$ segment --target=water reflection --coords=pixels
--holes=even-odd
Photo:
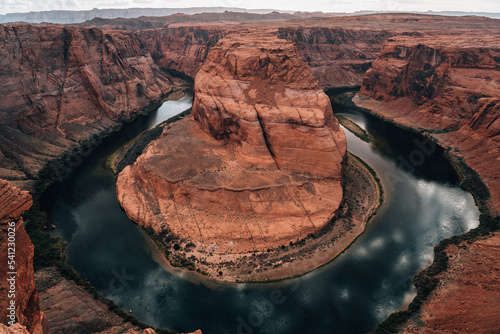
[[[418,148],[413,141],[420,138],[359,113],[351,112],[342,114],[367,130],[374,140],[370,143],[365,143],[347,131],[348,149],[368,162],[377,172],[386,188],[386,201],[365,232],[346,252],[333,262],[300,278],[269,284],[218,284],[182,271],[168,270],[162,256],[141,229],[129,221],[117,204],[114,178],[103,166],[103,162],[109,154],[145,129],[166,118],[163,113],[177,113],[190,106],[190,99],[164,105],[155,116],[131,125],[109,140],[75,171],[73,175],[55,190],[49,223],[57,226],[56,233],[68,240],[68,263],[108,297],[143,321],[151,325],[186,332],[201,328],[204,334],[217,333],[363,333],[371,330],[390,313],[407,304],[414,292],[410,279],[423,267],[431,263],[433,245],[447,237],[464,232],[477,225],[478,211],[471,196],[457,186],[457,179],[453,170],[438,150],[413,171],[401,167],[397,157],[410,158],[409,152]]]

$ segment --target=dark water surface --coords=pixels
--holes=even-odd
[[[470,194],[459,188],[456,174],[437,148],[415,135],[363,114],[343,109],[342,114],[366,130],[372,138],[371,143],[365,143],[347,131],[348,149],[363,159],[375,169],[385,187],[385,202],[364,233],[346,252],[329,264],[299,278],[268,284],[218,284],[193,274],[169,268],[151,241],[140,228],[129,220],[117,204],[114,177],[104,166],[107,156],[139,133],[190,107],[192,97],[188,96],[180,100],[166,102],[157,112],[128,125],[117,134],[107,139],[74,171],[72,175],[53,190],[54,196],[50,210],[50,224],[56,225],[55,233],[68,241],[68,263],[107,297],[113,300],[122,308],[150,325],[185,332],[201,328],[204,334],[219,333],[268,333],[272,334],[309,333],[364,333],[372,330],[391,313],[399,309],[413,298],[412,276],[432,261],[433,246],[443,239],[466,231],[477,226],[479,213]]]

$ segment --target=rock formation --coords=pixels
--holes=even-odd
[[[355,102],[389,119],[428,134],[445,147],[452,148],[451,155],[464,159],[466,164],[478,173],[489,189],[489,207],[500,213],[500,170],[493,161],[500,159],[500,38],[473,34],[459,36],[445,36],[419,37],[403,36],[392,38],[385,44],[380,56],[366,75],[359,96]],[[372,100],[362,99],[369,96]]]
[[[148,105],[158,101],[173,88],[171,81],[154,63],[140,39],[134,33],[113,31],[105,32],[97,28],[91,29],[57,26],[3,25],[0,29],[0,37],[3,43],[0,47],[2,55],[0,62],[0,91],[2,95],[0,106],[0,177],[14,181],[24,188],[29,188],[29,180],[35,179],[38,172],[48,160],[53,159],[84,141],[91,141],[137,115]]]
[[[300,56],[310,67],[314,76],[319,80],[320,87],[331,87],[360,85],[365,71],[370,68],[372,62],[376,57],[384,41],[395,33],[382,29],[377,29],[373,31],[354,29],[345,29],[338,27],[316,27],[278,26],[278,28],[266,28],[263,23],[253,23],[262,26],[261,30],[273,32],[280,38],[289,40],[296,44]],[[228,32],[238,30],[238,26],[233,24],[215,25],[183,26],[179,24],[170,28],[143,30],[138,32],[149,50],[154,60],[161,68],[180,71],[194,78],[206,59],[210,49]]]
[[[32,206],[32,197],[25,191],[21,191],[16,187],[8,182],[0,179],[0,260],[2,264],[0,275],[0,315],[2,324],[9,325],[7,316],[12,313],[7,308],[11,306],[11,300],[15,300],[15,322],[26,327],[29,332],[37,334],[48,333],[48,324],[44,314],[40,311],[39,298],[35,285],[33,265],[34,247],[25,230],[21,215]],[[14,256],[9,258],[10,250],[14,250]],[[14,299],[9,297],[12,292]],[[8,274],[14,272],[17,274]]]
[[[414,129],[432,138],[447,149],[449,158],[461,167],[471,167],[473,171],[461,168],[466,178],[474,177],[476,172],[480,178],[468,182],[482,211],[494,217],[500,214],[500,170],[497,165],[500,157],[500,38],[495,35],[468,33],[460,36],[440,35],[425,37],[400,36],[389,39],[384,46],[380,56],[366,74],[360,94],[354,98],[354,102],[380,116],[403,126]],[[421,312],[407,323],[403,333],[448,333],[452,332],[483,333],[497,333],[500,329],[500,319],[498,315],[499,295],[499,283],[498,250],[500,239],[497,232],[473,242],[447,246],[448,268],[437,276],[440,282],[422,306]],[[483,188],[478,185],[482,180],[487,188]]]
[[[486,33],[497,28],[497,20],[475,17],[449,17],[433,15],[401,14],[385,14],[306,19],[285,21],[279,20],[262,22],[236,22],[228,16],[221,22],[207,23],[186,21],[201,21],[205,15],[206,22],[212,18],[209,14],[201,14],[195,17],[179,18],[186,22],[172,23],[168,22],[168,26],[158,29],[141,30],[137,32],[144,42],[156,63],[162,68],[183,72],[194,78],[196,74],[203,64],[211,47],[228,32],[253,28],[276,33],[279,38],[284,38],[296,44],[300,56],[310,67],[313,74],[319,81],[321,87],[335,87],[361,85],[365,72],[377,58],[383,44],[388,38],[397,35],[422,36],[426,34],[438,32],[453,26],[451,33],[458,35],[474,30]],[[115,22],[92,22],[99,26],[125,28],[134,29],[142,24],[148,24],[151,18],[128,19],[126,23],[119,20]],[[170,18],[163,18],[164,22]]]
[[[168,232],[194,243],[199,251],[242,253],[276,247],[302,238],[321,229],[331,220],[342,199],[342,165],[346,150],[345,137],[332,113],[329,99],[319,88],[309,69],[301,60],[293,44],[272,34],[240,33],[222,39],[212,50],[205,64],[196,77],[193,118],[183,120],[166,127],[161,137],[150,145],[134,164],[125,168],[118,177],[117,186],[118,199],[128,216],[140,225],[154,229],[157,234]]]
[[[448,333],[500,333],[500,321],[498,311],[500,303],[500,264],[498,260],[500,255],[500,233],[497,232],[490,237],[479,240],[470,245],[465,242],[459,245],[452,245],[447,248],[446,252],[449,258],[448,269],[438,277],[442,283],[432,293],[428,300],[422,307],[421,314],[418,319],[410,321],[401,332],[410,334],[425,333],[441,334]]]

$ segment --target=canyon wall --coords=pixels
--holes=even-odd
[[[389,39],[372,68],[366,73],[357,103],[389,119],[428,134],[449,150],[449,155],[463,159],[466,164],[476,171],[489,189],[489,193],[483,196],[492,210],[500,213],[500,170],[495,162],[500,158],[500,38],[475,34],[457,36],[442,36],[422,37],[400,36]],[[363,96],[371,98],[367,101]]]
[[[32,199],[27,191],[23,191],[6,181],[0,179],[0,259],[1,263],[0,282],[0,314],[1,322],[7,325],[8,315],[15,314],[14,321],[27,328],[30,333],[39,334],[45,334],[49,333],[48,323],[43,312],[40,311],[39,297],[35,285],[33,265],[34,247],[24,228],[24,223],[21,215],[32,206]],[[9,297],[12,292],[15,296],[15,310],[11,312],[7,307],[11,307],[10,301],[14,299]],[[10,250],[14,250],[14,257],[10,256]],[[8,272],[17,272],[14,275]]]
[[[222,27],[194,27],[189,26],[185,27],[179,27],[158,29],[144,30],[137,32],[144,42],[157,65],[164,69],[175,70],[184,73],[193,78],[206,60],[209,51],[228,31]]]
[[[274,27],[267,27],[260,23],[259,30],[272,32],[280,38],[289,40],[296,44],[300,56],[310,67],[314,76],[318,79],[321,87],[334,87],[360,85],[365,71],[370,68],[371,62],[375,60],[384,41],[395,33],[382,29],[365,30],[334,27],[298,27],[294,26]],[[186,26],[179,25],[162,29],[143,30],[138,32],[143,40],[156,63],[163,69],[173,69],[194,77],[205,61],[210,50],[218,41],[229,32],[244,29],[233,24],[216,25]]]
[[[439,35],[424,37],[398,36],[387,41],[372,68],[366,73],[360,93],[353,99],[356,104],[392,122],[418,131],[432,138],[445,148],[450,159],[457,164],[466,178],[465,185],[474,193],[476,201],[483,211],[497,219],[482,228],[498,228],[498,215],[500,211],[500,171],[499,167],[500,153],[500,37],[484,33],[478,34],[470,33],[462,35]],[[498,249],[500,242],[497,232],[470,242],[448,245],[445,250],[447,261],[446,269],[437,275],[439,282],[422,306],[421,311],[408,322],[402,332],[407,333],[433,333],[466,332],[497,333],[500,328],[500,319],[498,315],[499,289]],[[480,185],[482,179],[486,187]]]
[[[126,167],[119,175],[117,183],[118,200],[129,217],[142,226],[152,228],[158,236],[170,233],[195,245],[197,251],[219,254],[230,253],[246,254],[288,244],[318,231],[331,221],[342,200],[342,166],[346,151],[346,141],[342,130],[333,115],[329,99],[322,91],[309,69],[301,60],[293,44],[268,33],[259,33],[237,32],[221,40],[212,49],[205,64],[196,76],[192,118],[182,120],[165,127],[162,136],[151,144],[132,166]]]
[[[297,46],[301,57],[310,67],[313,74],[318,80],[322,87],[335,87],[360,85],[363,79],[364,74],[371,66],[372,62],[376,59],[385,40],[394,35],[394,31],[386,30],[382,28],[373,27],[373,29],[359,29],[319,27],[292,27],[279,28],[278,36],[294,42]]]
[[[106,32],[96,28],[92,29],[56,26],[1,25],[0,36],[3,42],[0,48],[2,55],[0,62],[0,89],[2,96],[0,103],[0,177],[11,180],[25,188],[30,188],[30,180],[36,179],[37,174],[47,161],[55,158],[84,141],[92,142],[98,137],[137,115],[147,106],[158,101],[173,88],[172,81],[154,63],[146,48],[135,33],[114,31]]]

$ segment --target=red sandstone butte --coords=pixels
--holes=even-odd
[[[20,325],[25,326],[30,333],[39,334],[49,334],[48,323],[43,312],[40,311],[39,298],[35,285],[33,265],[34,247],[30,239],[25,230],[23,220],[21,216],[24,212],[30,208],[32,204],[32,199],[27,191],[23,191],[8,182],[4,180],[0,179],[0,259],[1,263],[0,282],[0,318],[2,323],[7,325],[7,309],[11,300],[8,296],[10,289],[7,279],[12,277],[6,273],[12,271],[18,272],[15,276],[15,312],[16,320]],[[14,270],[7,270],[9,244],[9,233],[13,230],[9,223],[14,223],[15,235],[15,266]]]
[[[166,127],[161,137],[150,145],[134,164],[125,168],[118,177],[117,186],[118,199],[128,216],[140,225],[153,228],[158,233],[167,230],[182,238],[196,243],[198,250],[239,253],[272,248],[303,238],[327,225],[338,208],[342,198],[342,166],[346,151],[345,135],[333,115],[328,97],[323,93],[308,67],[302,62],[294,45],[271,34],[241,32],[222,39],[211,51],[205,64],[196,77],[192,118],[181,120]]]

